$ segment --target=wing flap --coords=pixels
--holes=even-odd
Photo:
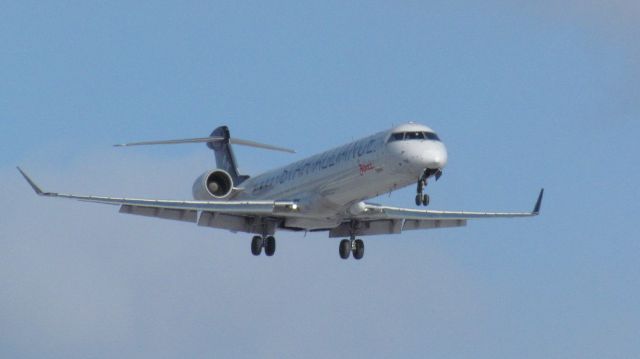
[[[147,215],[154,217],[166,216],[170,219],[181,218],[181,213],[185,213],[185,218],[189,218],[189,222],[193,217],[192,212],[203,211],[242,215],[269,215],[276,214],[283,216],[297,212],[299,209],[296,203],[291,201],[194,201],[151,199],[125,198],[97,196],[78,195],[44,191],[24,172],[19,167],[18,169],[35,192],[40,196],[73,199],[81,201],[115,205],[125,206],[124,213]],[[155,213],[149,209],[158,209]],[[142,209],[134,211],[133,207]]]
[[[398,234],[402,232],[403,220],[392,220],[382,219],[380,220],[359,221],[359,226],[357,231],[358,235],[366,236],[370,235],[393,234]],[[343,223],[329,231],[329,237],[333,238],[340,237],[349,237],[352,231],[352,226],[351,222],[343,222]]]
[[[168,208],[149,207],[125,205],[121,205],[119,213],[129,214],[166,219],[195,223],[197,222],[197,211],[193,210],[172,209]]]
[[[422,221],[425,220],[439,220],[443,221],[454,220],[462,220],[482,218],[501,218],[530,217],[539,215],[541,207],[544,189],[542,189],[537,198],[534,208],[531,212],[490,212],[468,211],[452,211],[430,210],[424,210],[386,206],[371,204],[366,204],[365,209],[362,213],[354,217],[354,219],[372,220],[381,219],[398,219]]]
[[[224,229],[234,232],[241,232],[258,234],[263,235],[273,235],[276,230],[277,221],[272,218],[261,218],[253,216],[246,216],[213,212],[202,212],[197,223],[201,226]]]
[[[468,219],[492,218],[536,217],[540,212],[544,190],[541,190],[537,198],[533,211],[529,212],[491,212],[457,211],[424,210],[367,204],[362,212],[349,218],[339,226],[330,231],[330,237],[339,237],[348,236],[354,231],[353,224],[357,223],[356,234],[361,235],[394,234],[409,230],[456,227],[466,226]]]
[[[466,220],[457,219],[455,220],[405,220],[402,230],[404,231],[409,230],[429,229],[438,228],[444,228],[459,227],[466,226],[467,222]]]

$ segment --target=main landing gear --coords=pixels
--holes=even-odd
[[[341,240],[339,246],[339,254],[342,259],[348,259],[351,253],[356,260],[362,259],[364,255],[364,243],[362,239],[356,239],[356,235],[360,232],[360,224],[357,220],[352,220],[350,224],[349,232],[350,238]]]
[[[359,260],[363,258],[364,254],[364,242],[360,239],[356,239],[352,235],[351,239],[344,239],[340,241],[339,248],[339,254],[342,259],[348,259],[350,254],[353,253],[353,258]]]
[[[275,252],[276,248],[276,242],[275,237],[271,236],[254,236],[251,243],[251,251],[254,256],[257,256],[261,254],[263,248],[266,255],[269,256],[273,256]]]
[[[433,175],[435,175],[436,182],[441,176],[443,171],[439,170],[430,169],[426,168],[420,177],[417,183],[417,192],[415,198],[415,202],[417,206],[423,205],[424,206],[428,206],[430,202],[430,198],[428,194],[424,193],[424,191],[428,183],[428,178]]]

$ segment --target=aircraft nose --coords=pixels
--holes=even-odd
[[[426,168],[435,169],[441,169],[445,167],[448,161],[448,157],[446,149],[442,146],[438,150],[431,149],[430,151],[426,151],[423,155],[424,164]]]

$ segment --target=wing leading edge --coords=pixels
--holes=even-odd
[[[347,221],[335,228],[330,230],[330,237],[339,237],[348,236],[353,229],[354,220],[358,226],[357,231],[358,235],[397,234],[407,230],[455,227],[466,226],[467,220],[482,218],[507,218],[536,216],[540,213],[544,191],[541,189],[533,210],[529,212],[487,212],[422,210],[369,204],[365,204],[365,210],[361,213],[352,217]]]
[[[206,226],[244,232],[273,234],[275,230],[274,219],[298,216],[299,208],[295,202],[289,201],[194,201],[126,198],[78,195],[44,191],[18,166],[18,170],[36,193],[40,196],[73,199],[81,201],[115,205],[119,205],[121,213],[131,214],[197,223],[201,226]],[[357,234],[363,236],[381,234],[394,234],[409,230],[466,226],[467,219],[529,217],[536,216],[540,213],[544,189],[539,193],[533,212],[486,212],[419,210],[415,209],[369,204],[365,204],[365,210],[359,214],[351,216],[338,226],[329,230],[329,237],[340,237],[349,236],[354,229],[353,224],[357,223]]]
[[[206,211],[242,215],[268,215],[279,213],[295,212],[298,208],[296,203],[287,201],[193,201],[150,199],[122,198],[113,197],[93,196],[77,195],[43,191],[19,166],[18,170],[36,193],[40,196],[64,198],[73,199],[81,201],[115,205],[121,205],[121,212],[126,213],[146,215],[144,210],[136,210],[133,208],[138,208],[155,209],[157,213],[164,211],[196,211]],[[179,219],[169,216],[168,219]],[[160,215],[155,215],[158,217],[164,217]]]
[[[367,204],[364,212],[359,216],[357,216],[353,219],[399,219],[422,220],[461,220],[483,218],[502,218],[525,217],[537,216],[540,212],[544,191],[542,188],[536,200],[534,208],[531,212],[488,212],[466,211],[453,211],[423,210]]]

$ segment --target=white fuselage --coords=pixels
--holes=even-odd
[[[308,229],[324,228],[340,222],[341,218],[351,211],[357,211],[359,202],[415,183],[426,168],[441,169],[447,164],[447,153],[444,144],[436,139],[417,139],[393,141],[389,142],[391,135],[395,133],[425,132],[434,133],[431,129],[422,125],[409,123],[358,140],[251,178],[241,184],[242,189],[232,199],[237,200],[257,200],[264,199],[298,201],[300,209],[300,218],[289,219],[285,226]]]

